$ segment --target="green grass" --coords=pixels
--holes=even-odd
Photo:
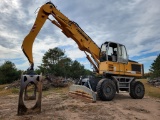
[[[7,86],[9,85],[7,84],[2,84],[4,85],[0,85],[0,92],[2,90]]]
[[[51,94],[56,93],[60,94],[65,100],[66,98],[66,96],[64,96],[68,93],[69,89],[69,85],[68,87],[60,87],[54,88],[56,87],[50,87],[49,90],[42,91],[42,94],[44,97]]]
[[[145,88],[145,95],[150,96],[156,98],[160,98],[160,87],[155,87],[149,84],[148,83],[146,79],[142,79],[144,80],[139,80],[144,84]]]
[[[8,85],[0,85],[0,96],[2,96],[14,94],[18,94],[19,93],[19,89],[17,88],[6,89],[4,88]]]
[[[17,88],[12,88],[11,91],[11,93],[15,94],[19,93],[19,89]]]

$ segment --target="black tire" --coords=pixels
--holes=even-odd
[[[105,101],[111,101],[114,97],[116,93],[116,88],[115,84],[112,80],[108,79],[103,79],[99,81],[96,88],[98,97],[102,100]]]
[[[130,91],[129,96],[130,94],[131,98],[135,99],[135,97],[133,87],[136,81],[132,81],[130,84]]]
[[[142,99],[144,97],[145,91],[144,85],[139,81],[132,81],[130,85],[130,96],[134,99]]]

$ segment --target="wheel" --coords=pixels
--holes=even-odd
[[[132,81],[130,85],[130,96],[134,99],[142,99],[144,97],[145,91],[144,85],[139,81]]]
[[[99,81],[96,88],[98,97],[102,100],[105,101],[110,101],[114,98],[116,91],[116,87],[113,81],[109,79],[103,79]]]

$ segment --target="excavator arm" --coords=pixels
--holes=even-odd
[[[32,50],[33,43],[37,35],[43,26],[45,22],[47,19],[49,20],[55,25],[62,30],[62,34],[63,32],[68,38],[72,38],[77,44],[80,50],[85,52],[87,58],[94,67],[97,72],[98,72],[99,58],[100,49],[92,39],[80,28],[78,24],[74,22],[69,19],[57,9],[53,3],[49,2],[41,6],[41,7],[39,11],[35,22],[31,30],[27,36],[25,38],[22,45],[22,49],[24,53],[28,59],[31,65],[31,69],[33,69],[34,63],[33,59]],[[55,19],[56,20],[51,20],[48,15],[52,15]],[[87,53],[91,54],[93,61],[90,57]]]

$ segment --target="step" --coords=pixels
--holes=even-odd
[[[130,87],[125,87],[119,86],[119,88],[128,88]]]
[[[118,82],[121,83],[127,83],[127,84],[131,82]]]

